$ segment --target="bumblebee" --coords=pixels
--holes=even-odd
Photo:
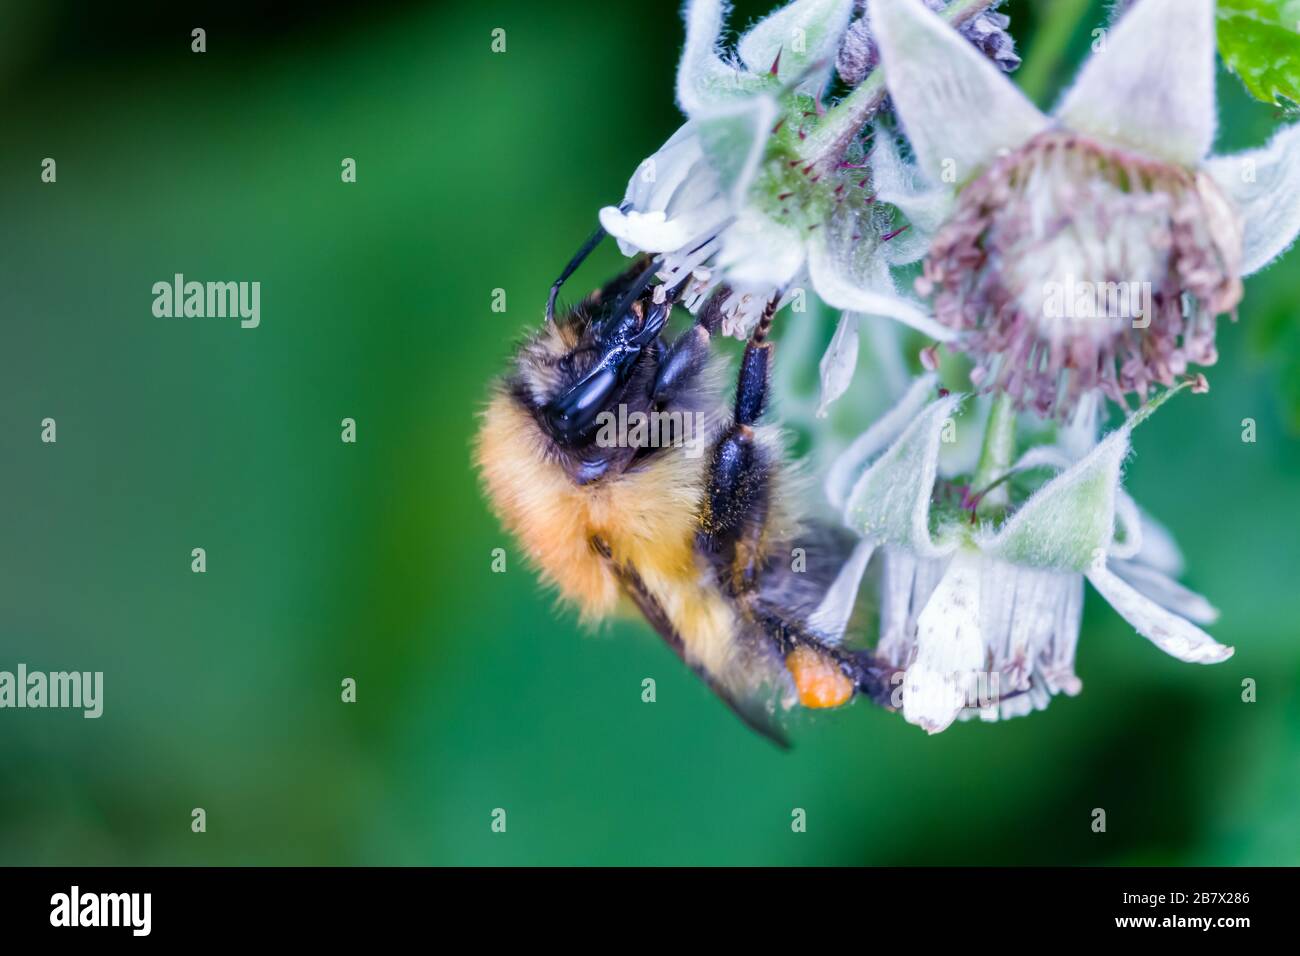
[[[770,300],[744,348],[730,408],[720,389],[725,362],[712,349],[729,291],[721,286],[705,300],[689,327],[671,339],[666,328],[684,287],[655,283],[659,261],[643,256],[626,272],[556,317],[558,290],[601,239],[598,229],[552,285],[542,329],[520,344],[505,375],[495,382],[477,434],[475,458],[491,505],[548,584],[587,621],[603,620],[623,607],[638,610],[675,653],[746,723],[782,746],[787,742],[776,716],[779,707],[836,708],[860,693],[884,702],[891,675],[865,652],[846,649],[841,640],[861,572],[855,538],[847,530],[804,516],[796,506],[798,486],[777,426],[765,423],[774,348],[770,333],[780,295]],[[620,434],[613,441],[605,425],[639,415],[702,423],[698,446]]]

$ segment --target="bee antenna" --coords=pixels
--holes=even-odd
[[[560,275],[550,288],[545,313],[545,321],[548,325],[554,322],[555,306],[560,288],[565,283],[606,236],[606,231],[602,226],[598,226],[573,256]],[[631,202],[625,201],[618,206],[620,212],[626,212],[631,206]]]

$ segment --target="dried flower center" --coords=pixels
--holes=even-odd
[[[1070,132],[1049,130],[1000,160],[961,192],[956,213],[935,237],[917,291],[934,296],[937,319],[962,333],[956,345],[976,358],[975,383],[1002,391],[1043,414],[1067,415],[1082,394],[1097,387],[1121,405],[1129,393],[1143,400],[1153,384],[1172,385],[1193,365],[1214,364],[1216,316],[1234,311],[1240,299],[1241,228],[1236,215],[1208,176],[1107,146]]]

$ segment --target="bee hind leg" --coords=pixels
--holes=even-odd
[[[895,709],[902,704],[893,702],[894,689],[899,686],[902,670],[881,661],[869,650],[847,648],[827,643],[810,634],[788,634],[780,643],[786,666],[791,675],[801,706],[812,709],[835,708],[847,703],[856,696],[862,696],[887,709]]]
[[[870,651],[860,650],[837,650],[833,652],[841,663],[847,676],[854,681],[856,692],[882,707],[892,710],[901,706],[901,698],[897,703],[893,700],[895,689],[901,686],[902,669],[883,662]]]

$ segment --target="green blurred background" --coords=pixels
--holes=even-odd
[[[682,31],[676,3],[465,3],[453,4],[116,6],[47,2],[0,6],[0,431],[4,517],[0,546],[0,668],[104,670],[105,716],[85,721],[77,711],[0,711],[0,864],[920,864],[924,863],[1293,864],[1300,860],[1300,644],[1297,640],[1300,464],[1296,254],[1251,281],[1239,324],[1223,323],[1210,396],[1178,399],[1137,434],[1128,487],[1181,538],[1194,585],[1223,609],[1216,636],[1239,651],[1222,667],[1189,667],[1163,655],[1090,595],[1078,664],[1086,691],[1026,720],[957,727],[935,738],[866,705],[796,721],[794,752],[779,753],[727,714],[642,624],[630,620],[593,635],[554,609],[483,504],[468,458],[476,412],[518,333],[537,321],[549,282],[638,163],[677,127],[671,80]],[[1045,104],[1067,80],[1105,14],[1100,1],[1010,4],[1008,10]],[[150,286],[175,274],[262,282],[262,327],[243,331],[233,319],[155,319]],[[1222,77],[1223,149],[1260,143],[1281,118]],[[577,282],[591,287],[619,261],[607,246]],[[493,548],[511,551],[509,573],[491,573]],[[208,53],[190,53],[192,27],[207,29]],[[41,444],[40,421],[57,419],[58,444]],[[341,418],[357,419],[358,443],[340,442]],[[57,159],[57,184],[39,182],[42,158]],[[357,159],[358,183],[340,183],[342,158]],[[207,549],[207,574],[190,573],[193,547]],[[658,703],[641,703],[642,678],[657,679]],[[358,681],[357,703],[340,702],[342,678]],[[207,833],[190,832],[193,807],[207,810]],[[1258,681],[1258,703],[1240,701],[1244,677]],[[1258,443],[1240,441],[1245,417],[1258,421]],[[807,833],[791,832],[793,807],[807,810]],[[1090,830],[1095,807],[1107,809],[1107,833]],[[506,834],[489,829],[496,807],[508,811]],[[490,311],[495,288],[507,290],[508,312]],[[495,27],[506,29],[507,52],[490,52]],[[765,3],[744,3],[737,23],[763,12]]]

